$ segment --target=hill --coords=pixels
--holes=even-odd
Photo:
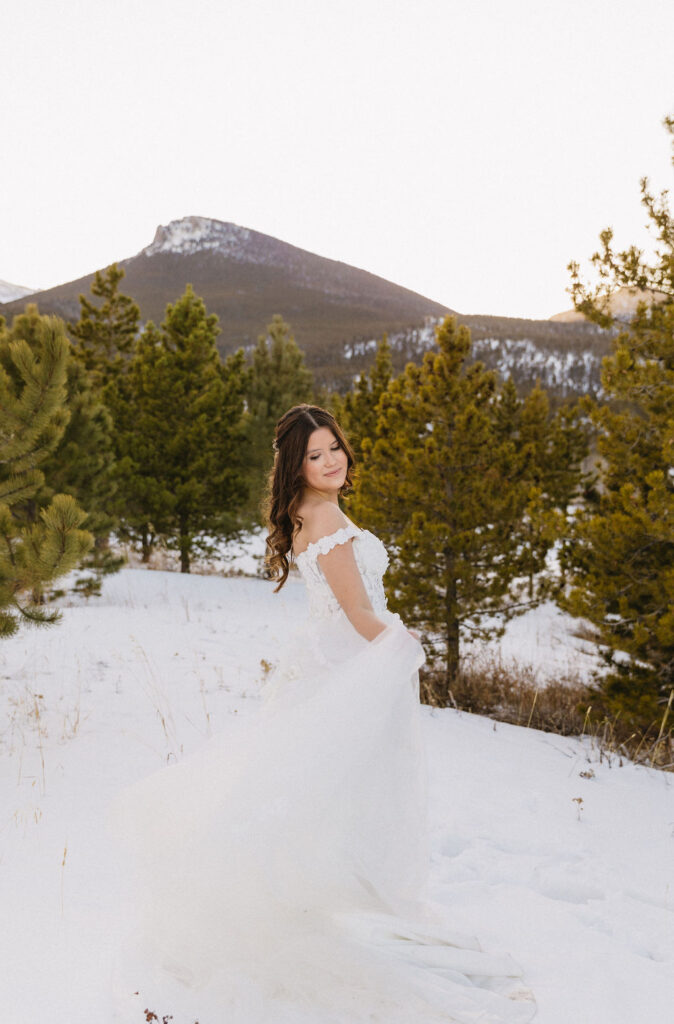
[[[167,303],[175,301],[190,282],[220,320],[219,348],[223,354],[252,346],[276,312],[288,320],[318,382],[343,389],[368,364],[377,341],[386,331],[393,342],[395,368],[401,369],[408,360],[417,361],[433,342],[434,325],[450,312],[472,329],[476,357],[506,376],[510,373],[521,388],[528,388],[538,379],[559,398],[598,390],[601,358],[609,349],[609,337],[592,324],[463,314],[369,272],[309,252],[272,237],[232,223],[192,216],[158,227],[152,243],[120,264],[127,272],[122,288],[138,302],[144,320],[162,321]],[[93,274],[41,292],[35,299],[42,313],[54,313],[72,321],[79,316],[78,294],[89,292]],[[0,304],[0,313],[9,319],[24,308],[25,296]]]
[[[306,351],[310,364],[328,367],[333,353],[344,342],[377,336],[422,323],[426,315],[441,316],[451,311],[446,306],[368,272],[315,254],[267,235],[231,223],[191,216],[158,227],[153,242],[134,256],[119,262],[126,272],[123,288],[139,304],[143,320],[162,321],[167,303],[181,296],[188,281],[220,320],[221,333],[219,343],[223,353],[254,344],[275,313],[281,313],[292,326],[298,344]],[[78,294],[88,293],[94,272],[77,280],[40,292],[39,311],[77,320],[79,313]],[[11,316],[23,308],[21,300],[0,305],[0,313]]]

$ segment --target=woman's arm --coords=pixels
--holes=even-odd
[[[370,642],[386,628],[386,624],[375,615],[356,561],[352,545],[353,537],[347,541],[336,545],[326,554],[318,555],[318,563],[330,587],[348,619],[357,631]]]

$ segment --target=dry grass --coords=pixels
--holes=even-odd
[[[17,786],[21,784],[23,777],[31,778],[43,797],[46,792],[45,740],[49,737],[44,706],[44,694],[35,692],[26,682],[7,694],[7,714],[0,740],[9,755],[19,755]],[[24,754],[33,748],[30,741],[35,736],[40,763],[37,776],[24,772]]]
[[[447,707],[487,716],[495,720],[554,733],[589,738],[599,760],[620,763],[627,760],[670,771],[674,769],[674,733],[672,727],[672,702],[674,690],[661,719],[644,729],[627,728],[618,716],[611,717],[592,704],[596,693],[577,677],[567,677],[552,681],[542,681],[532,669],[502,662],[496,657],[485,657],[463,665],[445,697],[444,672],[438,668],[422,669],[420,675],[420,694],[423,703],[438,707]]]
[[[153,1011],[147,1008],[142,1011],[146,1024],[153,1024],[153,1022],[159,1022],[159,1024],[169,1024],[169,1022],[173,1021],[173,1014],[163,1014],[161,1018]],[[195,1020],[194,1024],[199,1024],[199,1022]]]
[[[125,558],[125,568],[175,572],[180,572],[180,557],[177,551],[167,548],[165,544],[157,543],[152,551],[149,562],[143,562],[140,551],[132,543],[119,543],[113,549]],[[195,552],[191,558],[191,566],[190,570],[192,575],[207,576],[214,575],[235,578],[242,577],[249,578],[252,574],[241,569],[233,568],[227,559],[215,552],[211,556]],[[253,578],[258,578],[256,573]]]
[[[157,716],[162,728],[167,746],[171,749],[166,756],[167,762],[176,750],[182,749],[178,741],[176,725],[173,715],[171,704],[162,682],[157,673],[153,663],[145,650],[140,643],[136,642],[134,646],[138,664],[143,666],[144,672],[138,677]]]

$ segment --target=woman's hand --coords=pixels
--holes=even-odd
[[[408,629],[408,633],[414,638],[418,641],[421,642],[421,638],[419,633],[416,630]]]

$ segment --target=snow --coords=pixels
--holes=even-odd
[[[209,575],[214,573],[227,576],[249,576],[260,577],[264,575],[263,566],[266,549],[266,530],[257,527],[240,535],[237,539],[226,540],[212,539],[212,553],[208,556],[195,553],[191,560],[191,570],[199,574]],[[178,571],[180,567],[180,557],[178,551],[158,545],[153,551],[149,568]],[[134,568],[148,568],[133,547],[115,539],[114,544],[115,550],[122,554],[129,565]]]
[[[250,230],[229,222],[224,222],[197,216],[189,216],[158,227],[152,244],[141,251],[143,255],[150,256],[160,253],[190,254],[200,251],[216,251],[235,259],[245,256],[246,262],[255,262],[249,242],[252,234]]]
[[[33,294],[36,290],[32,288],[13,284],[0,279],[0,303],[4,303]]]
[[[280,268],[291,275],[296,284],[320,291],[325,295],[342,302],[351,299],[362,302],[362,287],[354,277],[355,269],[345,264],[319,256],[270,236],[236,224],[198,216],[188,216],[157,227],[153,242],[138,255],[152,257],[158,254],[190,255],[205,253],[243,264]]]
[[[199,747],[211,733],[236,727],[236,718],[256,712],[263,680],[280,642],[306,610],[304,586],[293,578],[278,595],[261,579],[126,569],[105,581],[101,598],[64,597],[62,622],[51,629],[24,631],[0,647],[0,694],[3,712],[0,728],[0,898],[5,926],[0,933],[0,1002],[3,1024],[82,1024],[107,1019],[109,976],[114,951],[128,923],[129,908],[113,901],[117,868],[104,828],[105,807],[120,787]],[[674,996],[674,798],[673,775],[603,757],[589,742],[512,726],[454,710],[421,709],[430,767],[433,850],[431,896],[444,907],[450,927],[477,935],[484,949],[511,952],[538,1002],[537,1024],[649,1024],[670,1019]],[[563,652],[565,623],[544,607],[533,621],[516,620],[521,633],[508,641],[539,666],[553,656],[582,667],[582,650]]]
[[[508,621],[503,637],[483,643],[472,643],[463,645],[462,656],[467,660],[483,661],[496,658],[505,666],[518,666],[542,685],[549,681],[572,680],[589,680],[594,673],[605,672],[606,668],[596,645],[585,639],[582,620],[575,620],[560,610],[554,602],[548,601]]]
[[[476,339],[473,343],[473,357],[481,360],[489,351],[493,354],[498,353],[496,367],[502,377],[515,376],[539,377],[546,387],[552,387],[561,389],[568,388],[570,382],[579,377],[585,391],[596,391],[596,385],[602,358],[601,354],[590,350],[580,353],[573,351],[564,351],[561,346],[557,351],[542,349],[529,339]],[[572,390],[578,391],[582,389],[575,382]]]
[[[481,360],[504,379],[509,377],[532,384],[539,378],[543,387],[571,395],[589,393],[599,396],[603,393],[599,381],[603,353],[590,348],[580,353],[561,344],[557,347],[541,346],[529,338],[500,338],[475,338],[472,342],[471,360]],[[415,352],[419,357],[436,346],[435,330],[441,319],[427,317],[423,326],[389,334],[389,341],[393,351]],[[345,358],[362,357],[376,351],[377,339],[369,339],[364,341],[342,344]]]

